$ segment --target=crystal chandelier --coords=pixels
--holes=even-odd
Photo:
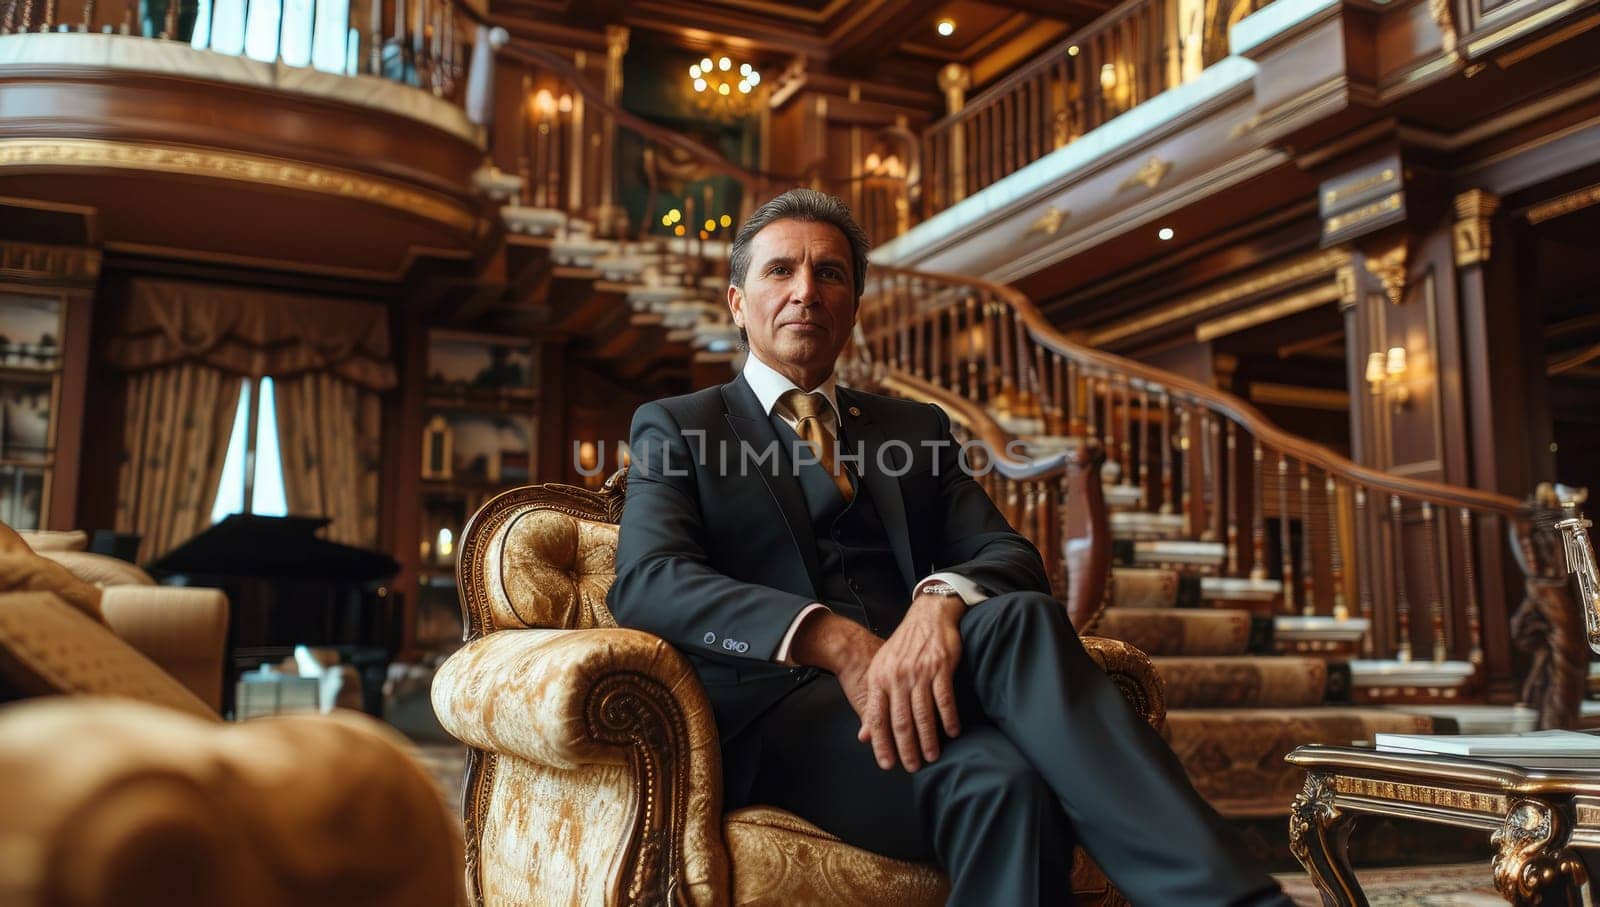
[[[727,55],[720,55],[715,58],[705,57],[689,68],[692,91],[691,95],[697,107],[715,119],[732,120],[748,116],[755,110],[760,93],[757,89],[761,82],[761,75],[749,62],[736,62]]]

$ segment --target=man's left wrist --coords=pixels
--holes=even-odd
[[[934,596],[962,598],[956,587],[950,583],[942,581],[924,583],[918,590],[918,596]]]

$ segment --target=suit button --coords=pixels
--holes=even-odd
[[[860,592],[860,586],[858,582],[852,579],[848,581],[848,587],[854,592]]]

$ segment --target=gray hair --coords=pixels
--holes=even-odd
[[[750,263],[750,246],[757,233],[772,223],[782,220],[798,220],[830,224],[841,231],[851,248],[855,296],[858,300],[864,292],[870,242],[864,230],[854,219],[847,205],[837,197],[809,188],[795,188],[782,193],[761,206],[740,226],[732,245],[729,262],[729,284],[742,290]]]

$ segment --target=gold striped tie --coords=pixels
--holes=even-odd
[[[848,477],[835,459],[835,438],[820,419],[828,404],[825,396],[821,393],[805,393],[797,389],[791,389],[780,399],[798,419],[795,429],[797,435],[811,445],[821,465],[831,476],[845,501],[850,502],[853,498],[854,490]]]

